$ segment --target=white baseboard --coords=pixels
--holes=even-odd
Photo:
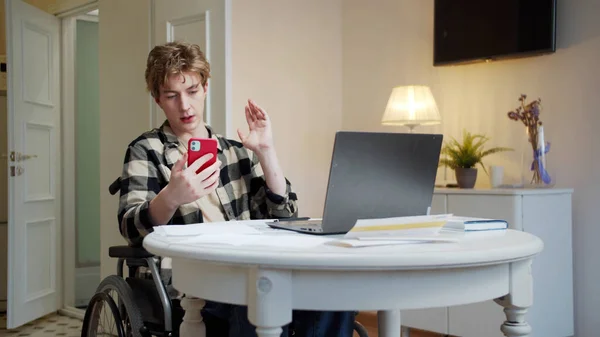
[[[75,318],[83,321],[85,313],[85,311],[84,310],[72,307],[68,307],[58,310],[59,314],[65,316]]]
[[[83,306],[87,305],[89,301],[94,294],[97,288],[100,283],[100,266],[94,266],[88,267],[76,268],[75,275],[76,275],[75,288],[75,306]]]

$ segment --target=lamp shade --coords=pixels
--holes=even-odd
[[[429,87],[425,86],[398,86],[393,89],[389,99],[383,116],[381,122],[384,125],[405,125],[411,128],[420,125],[432,125],[441,123],[441,117],[437,106]]]

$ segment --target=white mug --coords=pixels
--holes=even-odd
[[[503,182],[503,167],[501,166],[490,166],[490,183],[491,187],[499,187]]]

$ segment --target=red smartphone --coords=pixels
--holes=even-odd
[[[213,153],[213,157],[200,167],[200,169],[196,171],[197,174],[209,166],[216,162],[217,158],[217,139],[191,138],[188,142],[188,157],[187,161],[188,167],[194,162],[203,156],[209,153]]]

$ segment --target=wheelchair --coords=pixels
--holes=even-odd
[[[162,277],[160,269],[161,258],[153,255],[141,247],[119,246],[111,246],[109,250],[109,257],[118,259],[117,274],[109,276],[102,280],[87,306],[82,326],[81,337],[95,337],[100,334],[108,334],[118,337],[179,337],[179,327],[183,319],[184,312],[178,299],[170,297]],[[211,315],[202,313],[207,337],[227,337],[229,328],[226,321]],[[359,322],[354,321],[354,331],[361,337],[368,337],[367,331]],[[114,196],[120,189],[120,177],[109,186],[109,192]],[[127,277],[123,273],[126,265],[128,270]]]

